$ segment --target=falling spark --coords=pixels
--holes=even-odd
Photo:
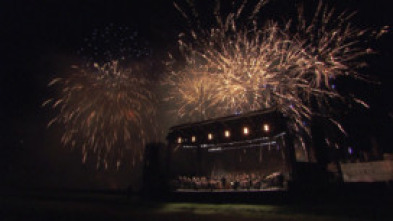
[[[149,44],[140,37],[139,33],[136,29],[125,26],[118,26],[111,23],[102,28],[97,28],[93,30],[90,36],[84,38],[82,47],[77,52],[78,55],[82,57],[87,65],[93,65],[94,63],[98,63],[102,64],[107,62],[116,60],[120,61],[130,59],[139,59],[150,55],[151,51],[149,48]]]

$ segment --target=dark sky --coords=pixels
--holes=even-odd
[[[101,28],[109,24],[132,27],[139,31],[140,35],[148,41],[156,59],[161,58],[169,51],[175,50],[177,33],[186,27],[185,22],[174,8],[171,0],[140,0],[106,1],[94,0],[88,1],[78,0],[57,1],[27,0],[1,0],[0,5],[0,51],[1,55],[0,66],[0,121],[0,173],[7,179],[0,179],[3,185],[67,187],[96,188],[107,187],[117,182],[119,187],[129,182],[132,171],[124,171],[116,173],[98,172],[81,164],[79,153],[68,151],[58,145],[59,134],[55,131],[48,131],[45,126],[53,113],[40,107],[41,103],[51,95],[46,86],[49,80],[78,60],[76,52],[83,44],[83,39],[91,34],[94,29]],[[379,78],[383,85],[377,87],[361,88],[361,92],[373,106],[373,111],[369,112],[375,128],[387,138],[391,131],[392,118],[387,115],[393,112],[392,98],[392,80],[390,76],[393,72],[391,65],[393,56],[392,32],[381,39],[375,46],[381,52],[372,58],[368,71]],[[391,8],[387,0],[337,0],[339,8],[346,8],[359,11],[354,23],[362,27],[378,27],[393,24]],[[277,0],[269,13],[273,15],[285,13],[295,1]]]

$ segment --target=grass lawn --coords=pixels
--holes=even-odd
[[[158,220],[162,221],[169,220],[200,220],[207,221],[212,220],[216,221],[227,220],[261,220],[284,221],[292,220],[311,221],[318,221],[333,220],[337,221],[346,220],[393,220],[393,216],[391,210],[393,207],[389,205],[352,204],[339,203],[339,204],[306,203],[298,204],[294,203],[283,205],[226,204],[200,203],[170,202],[159,202],[143,200],[136,198],[128,198],[122,195],[110,194],[91,194],[81,193],[63,194],[47,194],[19,195],[0,196],[0,220],[112,220]]]

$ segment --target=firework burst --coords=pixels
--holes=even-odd
[[[344,13],[336,14],[333,9],[323,5],[321,0],[312,19],[307,19],[303,14],[303,7],[299,7],[298,17],[283,23],[269,20],[263,24],[258,24],[258,14],[267,1],[262,0],[253,6],[249,6],[246,0],[238,5],[232,3],[233,11],[223,16],[218,0],[214,12],[215,22],[211,27],[203,28],[197,20],[199,16],[193,4],[190,15],[185,13],[184,9],[176,4],[175,6],[190,24],[195,23],[189,32],[180,34],[179,47],[185,62],[184,68],[174,69],[171,65],[176,62],[176,58],[167,64],[172,71],[167,81],[172,87],[169,99],[179,104],[178,115],[183,120],[192,120],[199,115],[203,119],[236,113],[275,107],[282,113],[289,118],[290,129],[297,134],[306,136],[310,135],[310,128],[308,122],[312,116],[321,116],[327,119],[345,134],[342,125],[333,117],[331,108],[335,102],[344,102],[344,97],[333,87],[333,82],[341,77],[366,80],[364,76],[360,75],[357,70],[366,65],[358,59],[372,51],[359,42],[364,40],[377,38],[381,32],[359,29],[352,27],[350,20],[353,14]],[[353,101],[367,107],[366,102],[354,97]],[[245,13],[245,8],[253,7],[249,14]],[[300,141],[305,139],[300,136]]]
[[[110,165],[115,165],[118,167],[124,159],[140,160],[142,156],[145,144],[148,138],[148,134],[154,130],[153,118],[155,114],[155,106],[153,96],[150,91],[150,87],[149,83],[145,78],[141,77],[138,68],[133,67],[128,69],[120,68],[117,61],[112,61],[101,66],[96,64],[91,69],[74,67],[75,71],[72,75],[66,78],[56,78],[49,83],[49,86],[58,86],[60,90],[60,96],[56,99],[51,99],[44,103],[44,105],[49,105],[58,111],[58,115],[49,122],[48,126],[57,123],[64,125],[64,133],[61,140],[65,146],[69,146],[73,148],[78,147],[82,148],[83,158],[84,163],[89,155],[93,155],[97,157],[97,167],[102,165],[106,168]]]
[[[55,78],[48,85],[57,89],[57,96],[44,102],[43,106],[51,106],[58,114],[48,123],[48,127],[55,123],[65,127],[61,140],[62,144],[73,149],[81,149],[83,163],[90,160],[95,161],[98,168],[102,167],[106,168],[111,167],[119,168],[120,165],[129,162],[133,164],[142,159],[145,143],[154,138],[156,129],[154,119],[156,112],[155,96],[151,92],[152,83],[147,77],[149,68],[135,58],[127,59],[122,55],[118,60],[113,60],[115,52],[111,54],[108,50],[103,50],[100,57],[98,52],[94,54],[99,62],[92,62],[94,59],[87,59],[86,64],[82,66],[72,66],[72,73],[63,78]],[[116,52],[118,54],[127,54],[131,50],[125,49],[121,52]],[[120,40],[122,45],[126,44]]]

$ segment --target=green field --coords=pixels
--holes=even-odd
[[[393,220],[391,213],[392,205],[375,205],[367,203],[362,204],[356,203],[355,205],[342,203],[335,204],[331,203],[306,203],[298,204],[294,203],[283,205],[228,204],[197,203],[175,202],[162,202],[143,200],[137,197],[131,198],[118,194],[68,193],[44,194],[37,193],[28,195],[4,195],[0,197],[0,220],[161,220],[200,220],[207,221],[212,220],[216,221],[225,220],[264,220],[285,221],[290,220],[313,221],[336,220],[334,221],[349,220]]]

